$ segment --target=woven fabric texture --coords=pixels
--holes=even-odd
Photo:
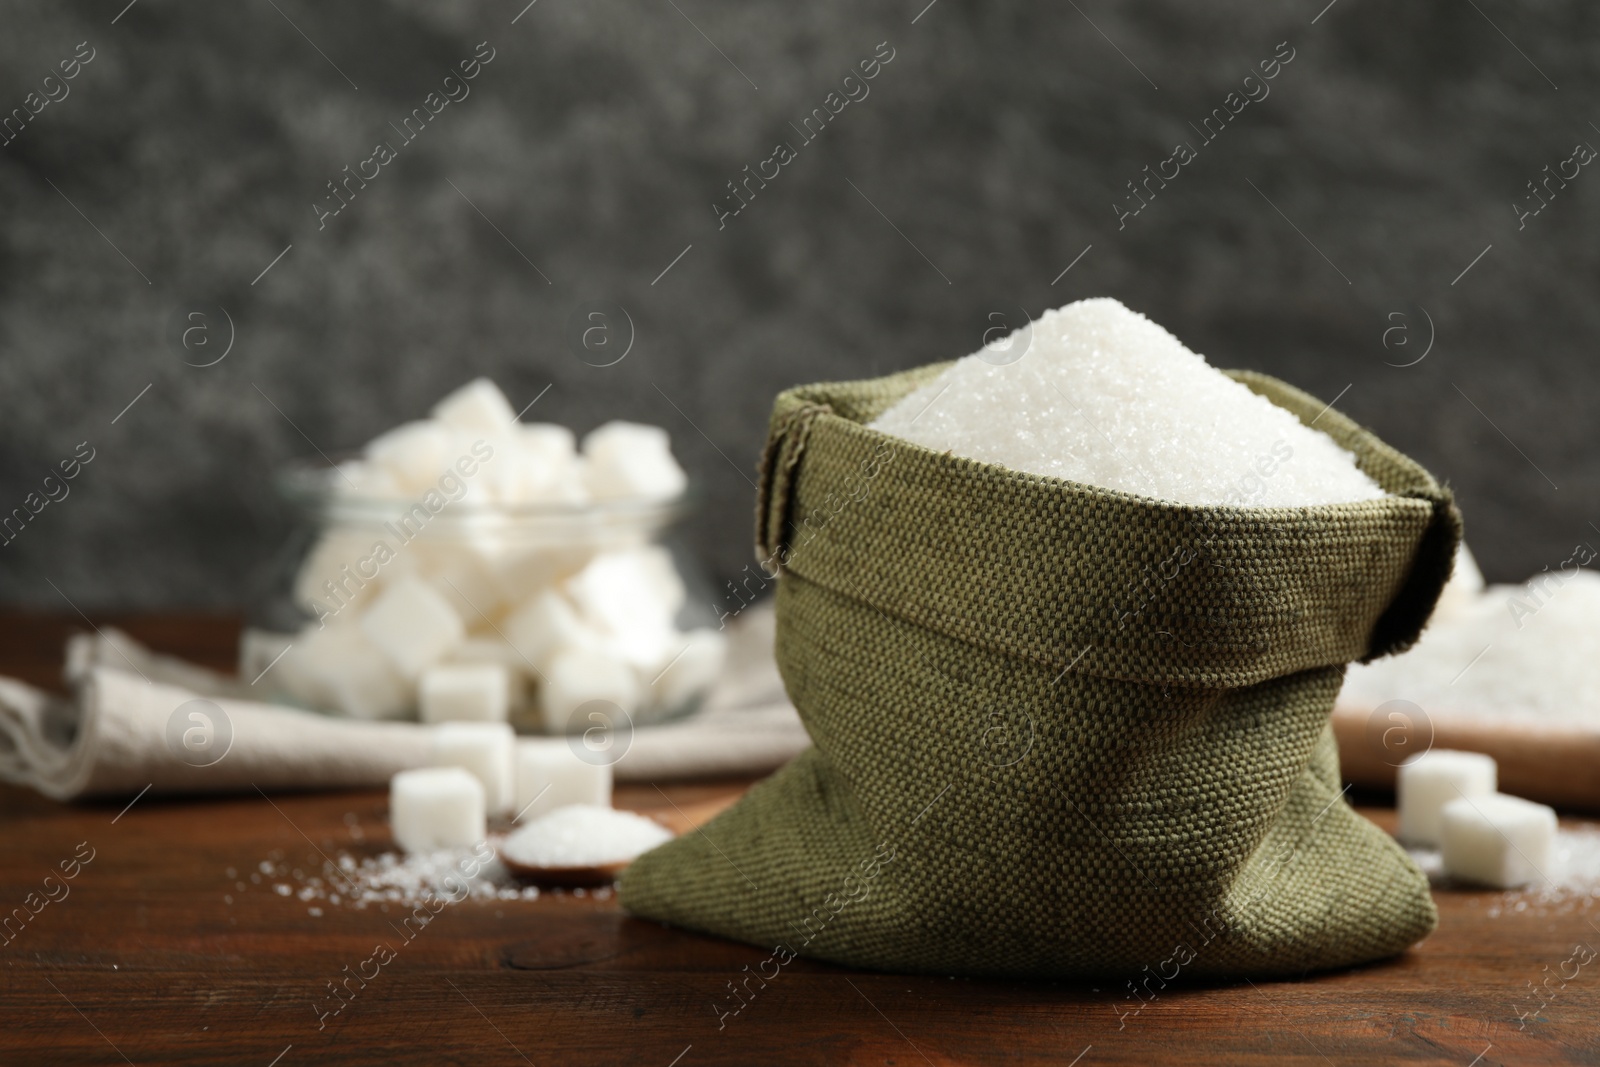
[[[1437,919],[1425,879],[1397,844],[1343,802],[1329,715],[1347,663],[1399,651],[1414,642],[1448,576],[1461,522],[1448,492],[1417,465],[1315,398],[1262,375],[1236,372],[1237,380],[1337,439],[1390,495],[1378,501],[1303,508],[1202,507],[1162,502],[939,454],[864,425],[943,366],[873,380],[799,387],[778,397],[764,457],[757,520],[758,555],[779,578],[777,662],[815,745],[705,827],[644,855],[624,874],[620,899],[635,914],[785,952],[882,970],[1021,977],[1123,975],[1136,984],[1188,975],[1263,976],[1352,964],[1395,954],[1431,931]]]

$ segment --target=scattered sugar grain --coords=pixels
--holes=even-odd
[[[1508,911],[1526,912],[1532,909],[1540,914],[1586,912],[1600,902],[1600,824],[1588,824],[1579,827],[1558,829],[1552,852],[1552,878],[1548,883],[1502,892],[1485,913],[1492,918]],[[1437,849],[1408,849],[1408,853],[1435,887],[1461,888],[1444,875],[1441,854]]]
[[[990,363],[992,346],[964,358],[881,414],[871,427],[933,449],[1023,471],[1170,501],[1200,505],[1303,506],[1379,499],[1384,491],[1356,466],[1354,456],[1323,433],[1217,370],[1163,328],[1111,298],[1083,300],[1046,313],[1028,326],[1032,342],[1020,358],[1005,364]],[[1015,334],[994,343],[1008,349],[1021,342]]]
[[[585,897],[609,901],[614,893],[608,886],[590,890],[545,890],[519,882],[496,857],[484,862],[481,849],[459,848],[412,854],[391,852],[361,858],[342,851],[318,874],[261,864],[266,873],[294,880],[272,884],[275,894],[309,904],[308,915],[320,916],[328,906],[362,910],[374,907],[387,911],[390,905],[406,912],[429,900],[466,899],[489,902],[534,901],[545,895]],[[602,813],[597,820],[592,811],[569,817],[569,829],[581,830],[590,840],[573,842],[559,834],[541,847],[552,850],[544,854],[580,857],[577,866],[624,861],[670,837],[670,833],[646,818],[608,809],[595,809]],[[506,840],[493,835],[485,844],[503,846]],[[587,854],[604,854],[604,860],[583,860]],[[476,864],[478,872],[468,880],[464,874]],[[463,880],[467,888],[465,898],[460,897]],[[236,883],[242,892],[245,882]]]

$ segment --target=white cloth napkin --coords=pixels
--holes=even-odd
[[[409,722],[370,722],[330,716],[251,699],[251,687],[237,680],[149,650],[123,633],[107,629],[69,640],[65,672],[72,696],[61,697],[8,678],[0,678],[0,780],[30,786],[55,799],[158,793],[191,793],[372,787],[385,784],[396,771],[427,764],[431,748],[431,727]],[[772,656],[773,614],[767,606],[747,608],[729,629],[729,666],[698,714],[675,722],[635,727],[615,771],[617,779],[643,781],[758,774],[777,768],[809,745],[809,738],[783,691]],[[212,730],[232,732],[225,754],[205,767],[186,763],[168,733],[190,728],[186,712],[171,726],[175,709],[202,697],[221,709],[223,726],[213,711],[200,704]]]

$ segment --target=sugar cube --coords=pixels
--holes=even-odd
[[[435,420],[453,428],[485,436],[498,436],[508,434],[516,420],[516,413],[498,386],[487,377],[479,377],[462,386],[439,401],[430,412]]]
[[[467,771],[457,767],[435,767],[401,771],[391,778],[390,803],[390,821],[395,842],[406,852],[426,852],[438,849],[466,847],[484,840],[487,834],[484,790],[479,780]]]
[[[337,464],[338,483],[342,489],[348,489],[358,495],[381,498],[397,496],[404,490],[400,483],[389,470],[367,459],[349,459]]]
[[[581,732],[589,726],[583,706],[591,702],[600,702],[629,715],[636,711],[641,694],[639,681],[633,669],[616,657],[584,647],[570,646],[556,650],[543,670],[539,698],[545,729],[552,733]],[[601,712],[615,717],[616,710]]]
[[[1399,817],[1399,838],[1410,845],[1437,846],[1440,840],[1442,810],[1449,803],[1461,797],[1478,797],[1493,794],[1497,788],[1497,765],[1492,757],[1477,753],[1448,750],[1431,750],[1408,759],[1398,770],[1396,791]]]
[[[505,722],[444,722],[434,727],[433,763],[437,766],[459,767],[473,774],[483,786],[486,809],[490,815],[509,813],[514,793],[513,770],[514,732]]]
[[[375,573],[365,577],[355,570],[373,547],[374,538],[370,533],[335,529],[323,534],[302,563],[295,577],[292,592],[295,603],[304,610],[320,616],[326,612],[340,613],[347,608],[358,609],[372,598],[378,586]]]
[[[1460,880],[1503,889],[1550,881],[1557,819],[1550,807],[1503,794],[1455,798],[1442,811],[1442,860],[1445,873]]]
[[[500,618],[502,605],[502,591],[493,574],[480,562],[475,553],[455,553],[428,577],[428,581],[449,603],[459,617],[471,626],[482,626],[485,621]]]
[[[470,635],[448,655],[447,662],[457,664],[491,664],[505,668],[515,682],[519,676],[532,676],[536,667],[497,631],[486,632]],[[516,690],[514,685],[511,698],[516,699]]]
[[[627,629],[605,632],[596,647],[601,651],[618,659],[634,668],[646,682],[655,677],[671,658],[684,648],[685,638],[668,622],[652,617],[647,613],[643,613]]]
[[[365,448],[366,458],[387,472],[402,489],[408,492],[419,492],[433,487],[444,472],[457,459],[456,436],[450,428],[433,421],[411,421],[388,431],[369,442]]]
[[[414,705],[414,690],[385,656],[364,639],[354,627],[345,627],[352,637],[337,658],[325,662],[323,668],[327,690],[331,695],[333,708],[353,718],[372,720],[404,718]]]
[[[578,572],[590,562],[597,550],[593,545],[576,542],[571,544],[534,547],[509,546],[485,556],[485,566],[492,573],[506,603],[519,604],[527,601]]]
[[[619,633],[635,627],[645,618],[668,625],[685,602],[685,589],[668,551],[660,546],[643,546],[634,548],[602,552],[566,583],[566,590],[584,618],[596,625]]]
[[[542,732],[542,724],[532,707],[530,681],[537,675],[533,665],[497,632],[468,637],[448,656],[447,663],[468,665],[492,665],[505,669],[508,686],[508,720],[517,732]]]
[[[546,424],[518,426],[515,433],[507,437],[495,464],[486,470],[486,478],[496,499],[504,503],[573,505],[586,502],[587,493],[572,433],[564,427]]]
[[[677,712],[710,688],[720,671],[726,654],[726,640],[721,632],[709,629],[696,629],[680,636],[680,650],[654,677],[652,682],[653,704],[662,712]]]
[[[361,617],[360,627],[372,643],[385,653],[404,675],[414,679],[427,667],[435,663],[464,639],[465,629],[461,619],[448,601],[432,586],[415,577],[405,577],[396,581],[381,593]]]
[[[277,666],[277,687],[310,706],[362,719],[386,719],[400,717],[412,706],[411,688],[384,655],[367,640],[358,627],[341,623],[319,628],[311,623],[297,638]]]
[[[511,674],[505,667],[497,664],[447,664],[433,666],[422,673],[418,689],[418,705],[422,721],[428,723],[461,722],[503,722],[507,719],[511,702]]]
[[[614,420],[594,430],[583,440],[584,474],[589,490],[595,499],[641,499],[664,500],[678,496],[687,487],[687,475],[672,455],[668,436],[662,428]]]
[[[590,763],[581,758],[564,739],[522,739],[516,745],[516,794],[515,807],[518,821],[530,821],[557,809],[574,804],[610,806],[612,790],[612,766],[608,763]]]
[[[591,647],[598,643],[598,637],[578,616],[576,609],[556,590],[548,589],[536,595],[508,616],[501,627],[506,639],[517,652],[542,673],[555,649],[567,645]]]

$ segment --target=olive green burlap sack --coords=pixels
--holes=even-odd
[[[1298,508],[1203,507],[1166,503],[940,454],[865,426],[942,366],[876,380],[798,388],[779,396],[771,425],[757,522],[760,554],[777,567],[778,665],[815,745],[706,826],[642,856],[624,875],[620,900],[633,914],[755,944],[780,967],[796,954],[874,969],[993,976],[1273,975],[1352,964],[1396,954],[1431,931],[1437,919],[1425,878],[1396,844],[1343,801],[1329,715],[1347,663],[1399,651],[1415,641],[1450,570],[1461,522],[1448,492],[1417,465],[1315,398],[1259,374],[1235,373],[1239,381],[1337,439],[1392,496],[1362,503]],[[1269,478],[1278,455],[1240,476]]]

